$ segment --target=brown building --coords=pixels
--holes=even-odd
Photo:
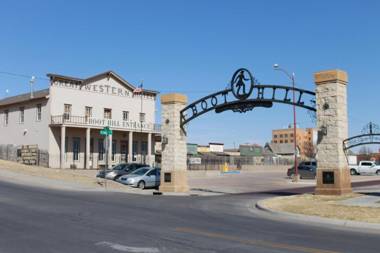
[[[310,157],[308,158],[314,157],[317,137],[317,133],[316,129],[312,128],[307,128],[305,129],[301,128],[297,128],[297,145],[300,149],[301,157]],[[278,144],[294,143],[294,128],[290,127],[289,128],[272,130],[272,139],[271,143]]]

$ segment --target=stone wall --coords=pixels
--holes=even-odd
[[[9,144],[10,145],[0,145],[0,159],[18,162],[28,165],[36,165],[46,167],[48,167],[49,157],[48,152],[44,150],[40,150],[37,145],[27,145],[17,146]]]

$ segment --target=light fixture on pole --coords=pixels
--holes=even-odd
[[[30,84],[30,98],[33,99],[34,98],[33,89],[33,85],[35,81],[36,77],[35,79],[35,76],[32,76],[29,82]]]
[[[293,93],[293,127],[294,131],[293,135],[294,151],[294,160],[295,176],[293,180],[293,181],[297,182],[299,178],[298,172],[297,153],[297,135],[296,116],[296,109],[295,102],[296,104],[295,97],[295,73],[289,74],[289,72],[279,66],[279,64],[274,64],[273,66],[274,70],[277,70],[282,72],[285,73],[288,78],[292,81]]]

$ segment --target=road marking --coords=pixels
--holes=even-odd
[[[115,243],[104,241],[103,241],[95,244],[95,245],[99,246],[103,246],[113,248],[111,249],[117,250],[122,252],[137,253],[158,253],[161,251],[157,248],[153,248],[139,247],[132,247]]]
[[[181,228],[176,228],[175,231],[178,232],[189,233],[197,235],[205,236],[213,238],[222,239],[240,243],[245,244],[263,247],[267,247],[277,249],[283,249],[293,251],[308,253],[340,253],[336,251],[325,250],[294,245],[264,241],[262,240],[254,240],[242,239],[238,237],[231,236],[223,234],[208,232],[190,228],[183,227]]]

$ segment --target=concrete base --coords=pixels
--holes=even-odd
[[[185,193],[189,192],[188,179],[187,174],[187,170],[181,170],[179,171],[161,171],[161,181],[159,189],[160,192],[177,192],[175,193],[183,192]],[[170,173],[170,182],[165,182],[165,173]]]
[[[347,194],[352,192],[351,183],[351,176],[348,168],[340,169],[319,169],[318,167],[317,172],[317,185],[315,190],[315,194],[320,195],[340,195]],[[323,183],[323,172],[333,172],[334,174],[334,182],[333,184],[329,184]]]

